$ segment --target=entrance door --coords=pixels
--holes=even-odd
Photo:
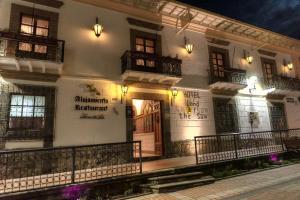
[[[162,139],[161,116],[161,108],[160,101],[146,100],[134,99],[132,100],[133,108],[133,121],[134,125],[133,138],[134,141],[141,141],[142,145],[142,157],[157,157],[162,156]]]

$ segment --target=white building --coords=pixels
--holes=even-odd
[[[1,81],[0,92],[2,149],[34,148],[68,146],[142,140],[143,157],[170,157],[187,153],[186,149],[193,149],[190,145],[194,136],[210,135],[223,133],[263,131],[298,128],[300,121],[299,109],[300,83],[299,79],[300,71],[300,41],[197,8],[174,1],[126,0],[77,0],[45,1],[21,0],[0,0],[0,69]],[[93,27],[97,17],[104,30],[100,37],[96,37]],[[193,50],[189,55],[184,44],[193,44]],[[178,150],[178,146],[183,145],[187,148]]]

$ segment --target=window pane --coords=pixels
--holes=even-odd
[[[155,67],[155,61],[149,60],[147,60],[146,63],[147,63],[147,67]]]
[[[136,45],[136,51],[139,51],[144,52],[144,46],[138,45]]]
[[[146,46],[153,47],[154,45],[154,41],[152,40],[146,40]]]
[[[35,106],[45,106],[45,97],[43,96],[36,96],[35,99]]]
[[[44,117],[44,108],[42,107],[35,107],[34,112],[34,117]]]
[[[37,27],[39,27],[48,28],[49,26],[49,21],[40,19],[37,19]]]
[[[154,54],[154,48],[152,47],[146,47],[146,52],[149,53]]]
[[[13,117],[21,117],[22,115],[22,106],[11,106],[10,111],[10,116]]]
[[[35,47],[34,52],[39,53],[43,53],[43,54],[47,53],[47,46],[43,45],[35,45]]]
[[[30,51],[28,52],[32,51],[32,44],[28,43],[26,43],[20,42],[19,45],[19,50],[24,51]]]
[[[141,38],[136,38],[136,44],[140,45],[144,45],[144,40]]]
[[[223,58],[222,54],[217,54],[217,59],[223,59]]]
[[[33,33],[33,26],[25,25],[21,25],[21,33],[30,34],[32,35]]]
[[[143,59],[136,59],[136,65],[142,66],[146,65],[145,64]]]
[[[34,24],[33,18],[29,16],[22,16],[22,21],[21,19],[22,24],[30,25],[33,26]]]
[[[42,28],[36,28],[36,35],[38,36],[42,36],[47,37],[48,35],[48,29]]]
[[[29,106],[23,106],[23,110],[22,117],[33,117],[33,107]]]
[[[22,95],[12,95],[11,98],[11,105],[22,105],[23,97]]]
[[[26,106],[33,106],[34,104],[34,96],[24,96],[24,101],[23,105]]]

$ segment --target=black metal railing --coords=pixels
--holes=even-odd
[[[197,164],[201,164],[217,162],[226,161],[244,158],[248,157],[252,157],[274,153],[286,152],[285,141],[292,139],[296,137],[300,138],[300,129],[291,129],[289,130],[270,131],[250,133],[232,134],[224,134],[209,136],[200,136],[194,138],[195,144],[196,156],[196,160]]]
[[[165,57],[147,53],[142,52],[130,51],[126,51],[121,58],[122,64],[122,73],[123,73],[127,70],[140,71],[145,72],[149,72],[163,74],[171,76],[181,77],[181,66],[182,62],[181,60],[177,58]],[[137,63],[137,60],[142,60],[143,65]],[[148,61],[151,64],[147,66]]]
[[[296,90],[294,91],[300,90],[300,80],[296,78],[292,78],[283,76],[274,75],[273,74],[272,79],[264,79],[264,84],[266,89],[273,88],[279,89],[282,90]]]
[[[46,60],[56,62],[64,62],[64,55],[65,41],[63,40],[59,40],[50,38],[33,36],[27,35],[11,32],[0,31],[0,56],[14,57],[25,58],[29,58],[42,60]],[[32,45],[39,45],[47,46],[47,52],[45,53],[38,53],[34,51],[34,47],[32,46],[32,51],[24,51],[18,50],[19,42],[28,43]]]
[[[210,76],[210,84],[212,84],[218,82],[227,82],[231,83],[247,85],[246,72],[246,70],[231,68],[223,68],[225,69],[221,72],[216,72],[212,70],[211,69]]]
[[[141,154],[141,142],[136,142],[117,143],[94,145],[69,147],[51,148],[28,150],[24,150],[4,151],[0,152],[0,194],[38,189],[57,186],[90,181],[114,177],[118,177],[142,173]]]

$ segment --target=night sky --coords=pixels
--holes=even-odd
[[[225,16],[245,22],[250,24],[292,37],[300,40],[300,0],[179,0],[179,1],[199,7]]]

